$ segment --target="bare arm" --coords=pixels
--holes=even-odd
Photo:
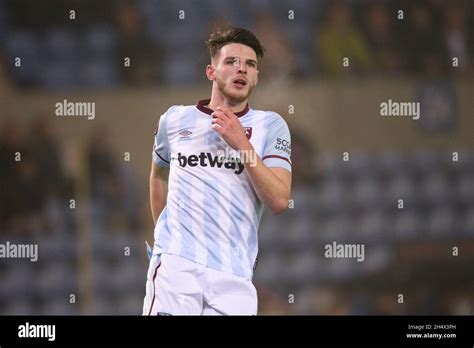
[[[162,171],[159,166],[152,161],[150,177],[150,203],[152,215],[155,226],[157,221],[157,220],[163,209],[166,204],[167,185],[165,181],[162,177]]]
[[[253,161],[246,160],[244,164],[253,186],[258,196],[271,210],[275,214],[279,214],[287,209],[291,193],[291,186],[292,176],[290,172],[284,168],[272,167],[267,167],[257,155],[249,141],[247,148],[245,149],[246,153],[255,154]]]

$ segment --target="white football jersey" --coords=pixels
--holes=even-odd
[[[154,234],[154,254],[166,253],[180,256],[214,269],[252,279],[258,251],[257,231],[263,210],[263,204],[258,197],[243,164],[239,161],[239,157],[218,133],[211,128],[212,110],[206,107],[210,100],[204,100],[193,106],[173,106],[160,117],[153,147],[153,161],[161,167],[170,167],[167,202],[156,224]],[[291,143],[289,129],[283,118],[276,113],[251,109],[247,106],[242,112],[237,113],[246,134],[258,155],[267,167],[281,167],[291,172]]]

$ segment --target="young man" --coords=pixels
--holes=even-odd
[[[281,116],[273,112],[249,109],[248,99],[258,80],[258,57],[263,57],[263,48],[252,32],[243,29],[235,28],[230,30],[213,34],[207,42],[211,57],[211,64],[206,67],[206,75],[212,83],[211,99],[199,101],[195,106],[173,106],[161,116],[155,136],[150,183],[151,210],[155,224],[153,251],[148,272],[143,315],[210,315],[214,314],[257,315],[257,294],[251,280],[257,261],[257,231],[264,203],[277,215],[287,209],[291,188],[290,134],[287,125]],[[159,167],[170,167],[168,196],[165,203],[165,183],[159,177]]]

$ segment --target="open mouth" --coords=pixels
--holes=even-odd
[[[247,85],[247,81],[244,79],[237,79],[232,82],[238,86],[243,87]]]

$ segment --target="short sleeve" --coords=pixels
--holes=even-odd
[[[157,126],[157,130],[155,133],[153,149],[152,156],[154,163],[161,167],[169,167],[170,161],[170,151],[167,131],[166,120],[166,113],[160,117]]]
[[[263,163],[268,167],[280,167],[286,169],[291,172],[291,138],[288,126],[284,120],[279,114],[270,121],[267,131],[262,159]]]

